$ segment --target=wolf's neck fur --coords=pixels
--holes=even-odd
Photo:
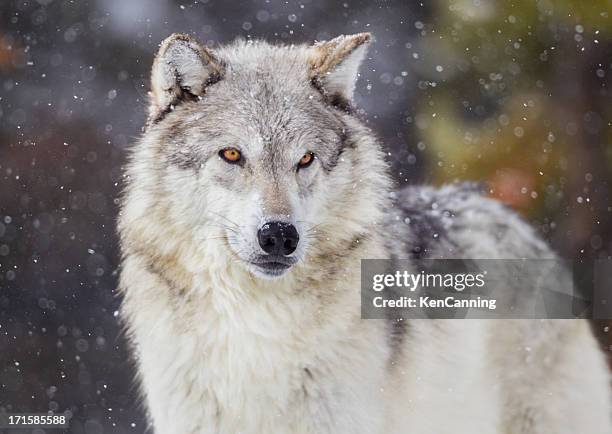
[[[271,431],[277,427],[265,419],[272,405],[281,414],[295,401],[307,401],[318,395],[320,405],[326,405],[332,393],[348,394],[346,400],[365,400],[370,398],[347,391],[333,391],[334,382],[324,378],[341,377],[338,372],[352,365],[347,375],[352,376],[386,360],[384,345],[372,346],[372,342],[381,341],[376,327],[366,327],[359,319],[359,264],[348,258],[318,258],[308,263],[317,265],[299,267],[282,280],[268,281],[256,279],[217,246],[202,250],[190,245],[190,240],[171,237],[163,248],[163,256],[148,258],[135,253],[125,258],[122,284],[129,286],[124,307],[140,359],[143,385],[153,414],[202,414],[201,406],[205,403],[205,421],[184,425],[185,432],[198,431],[196,423],[224,426],[225,432],[240,432],[240,425],[228,426],[228,421],[248,418],[254,426]],[[360,256],[384,257],[384,251],[375,237],[364,237],[356,251]],[[355,340],[345,332],[361,328],[372,338]],[[179,432],[159,421],[155,421],[161,432]],[[142,309],[142,297],[147,299],[147,310]],[[207,264],[197,272],[198,264]],[[172,405],[184,406],[180,411]],[[292,421],[287,421],[289,431]]]

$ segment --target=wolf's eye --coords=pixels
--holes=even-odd
[[[310,152],[306,152],[301,158],[298,163],[298,169],[306,168],[307,167],[311,165],[315,158],[315,157],[314,153]]]
[[[227,148],[220,151],[219,150],[219,155],[222,159],[231,164],[238,163],[241,159],[242,158],[241,154],[239,150],[235,148]]]

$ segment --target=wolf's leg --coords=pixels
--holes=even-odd
[[[530,339],[535,337],[534,347],[525,346],[522,360],[515,359],[516,366],[506,365],[504,369],[513,371],[507,375],[502,373],[506,380],[506,433],[511,434],[612,434],[612,421],[610,383],[610,377],[606,364],[586,321],[576,320],[558,320],[534,323],[523,321],[520,326]],[[539,332],[526,331],[526,327],[543,327]]]

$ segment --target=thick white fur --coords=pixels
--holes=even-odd
[[[132,339],[142,387],[154,432],[165,434],[410,434],[438,433],[611,434],[609,379],[604,361],[586,321],[523,321],[423,320],[410,322],[400,349],[391,349],[387,322],[360,319],[360,258],[385,258],[395,253],[385,239],[385,202],[389,185],[379,146],[369,133],[347,114],[341,117],[354,132],[356,147],[345,152],[343,158],[318,194],[333,201],[308,204],[308,209],[299,212],[321,222],[330,236],[312,240],[303,260],[279,280],[263,280],[241,265],[216,225],[201,223],[209,208],[224,203],[227,218],[248,218],[248,204],[226,196],[206,175],[162,164],[161,147],[169,129],[162,122],[150,129],[135,149],[127,172],[128,183],[120,219],[123,253],[121,287],[125,298],[122,313]],[[500,205],[475,195],[460,199],[452,186],[439,191],[429,189],[406,191],[406,201],[418,193],[447,200],[449,208],[463,212],[463,220],[447,228],[453,241],[464,247],[462,254],[473,258],[530,257],[529,242],[547,251],[528,226]],[[349,253],[341,251],[327,262],[315,252],[331,251],[357,234],[366,234],[359,248]],[[491,221],[509,222],[511,230],[501,242],[491,228]],[[177,109],[169,120],[191,115]],[[253,46],[265,56],[273,48]],[[343,90],[352,93],[352,80]],[[310,52],[301,47],[306,62]]]

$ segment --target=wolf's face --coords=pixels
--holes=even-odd
[[[148,134],[156,135],[161,159],[166,162],[163,179],[158,181],[168,192],[178,219],[192,232],[193,239],[202,243],[216,243],[256,276],[270,278],[280,276],[308,256],[309,248],[326,236],[324,228],[326,221],[342,201],[347,189],[355,189],[353,172],[356,161],[344,151],[353,145],[345,120],[352,95],[358,68],[370,35],[361,34],[311,46],[289,47],[272,46],[262,42],[250,43],[240,42],[213,52],[202,47],[185,35],[173,35],[162,44],[154,65],[152,77],[153,96]]]

